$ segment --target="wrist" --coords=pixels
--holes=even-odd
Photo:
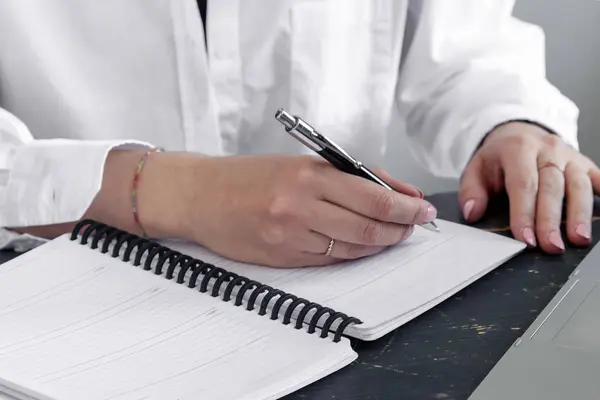
[[[186,178],[193,167],[195,157],[191,154],[181,153],[152,153],[147,160],[137,182],[136,204],[139,223],[139,229],[152,238],[188,238],[190,229],[189,224],[189,207],[186,192],[191,182]]]
[[[555,135],[557,134],[544,126],[535,122],[527,120],[509,120],[495,126],[484,138],[481,144],[490,141],[497,136],[502,136],[504,133],[518,131],[522,133],[532,133],[540,136]]]
[[[105,163],[101,189],[83,217],[94,219],[112,226],[140,235],[146,234],[152,238],[181,237],[186,234],[185,218],[181,194],[185,185],[181,184],[181,178],[190,157],[175,153],[152,153],[147,155],[142,168],[138,171],[147,149],[137,150],[113,150],[109,153]],[[134,201],[136,209],[137,219],[134,215]],[[136,177],[137,170],[137,183],[133,184]],[[134,199],[134,188],[136,191]]]

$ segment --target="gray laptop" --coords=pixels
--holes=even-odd
[[[563,400],[567,399],[588,400],[600,400],[600,244],[597,244],[574,271],[567,282],[528,329],[509,349],[471,396],[469,400],[526,399]]]

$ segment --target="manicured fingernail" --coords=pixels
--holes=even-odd
[[[420,198],[422,199],[424,198],[424,194],[421,190],[417,189],[419,193]]]
[[[549,235],[548,239],[551,244],[561,250],[564,250],[565,248],[563,241],[560,235],[557,231],[552,231]]]
[[[468,220],[474,206],[475,201],[473,199],[470,199],[464,204],[463,209],[463,215],[465,220]]]
[[[523,230],[522,234],[525,241],[529,246],[534,247],[537,245],[534,232],[533,232],[532,228],[526,226]]]
[[[576,228],[575,232],[580,236],[587,240],[591,239],[590,238],[590,232],[589,228],[587,224],[579,224]]]
[[[425,222],[429,222],[434,221],[437,215],[437,210],[431,205],[430,204],[427,208],[426,214],[425,217]]]

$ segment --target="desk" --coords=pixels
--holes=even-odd
[[[287,397],[286,400],[305,399],[362,399],[366,400],[393,399],[466,399],[513,342],[522,334],[565,282],[571,272],[590,250],[569,248],[562,256],[543,255],[537,251],[528,251],[518,256],[425,314],[375,342],[352,342],[360,357],[353,364]],[[490,213],[477,227],[509,235],[506,199],[498,199],[490,204]],[[432,196],[430,200],[438,209],[440,218],[460,222],[460,214],[455,192]],[[0,263],[12,258],[14,254],[0,252]],[[594,223],[593,230],[595,237],[600,237],[600,223]],[[0,394],[0,400],[7,399]]]
[[[569,248],[562,256],[543,255],[538,251],[528,251],[516,257],[435,308],[375,342],[352,342],[360,357],[353,364],[324,379],[289,396],[285,400],[307,399],[390,400],[466,399],[514,341],[522,334],[565,282],[572,271],[592,247],[584,249]],[[475,226],[509,236],[507,199],[500,198],[491,203],[487,217]],[[438,209],[440,218],[453,221],[462,221],[456,193],[446,193],[433,196],[429,199]],[[600,221],[593,224],[594,244],[600,234]],[[600,215],[600,207],[596,207],[596,215]]]

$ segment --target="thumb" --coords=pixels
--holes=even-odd
[[[488,187],[483,170],[482,158],[475,156],[467,166],[464,171],[461,178],[458,199],[464,219],[468,222],[474,222],[480,219],[484,214],[488,204],[489,195],[487,188]]]

